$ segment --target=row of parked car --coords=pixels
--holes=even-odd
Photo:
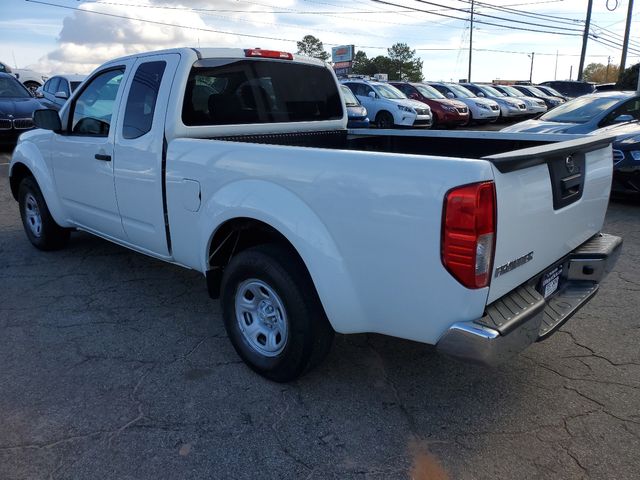
[[[343,85],[349,88],[351,94],[346,93],[347,105],[351,107],[363,106],[371,122],[380,128],[407,127],[427,127],[445,128],[502,121],[514,121],[536,116],[566,102],[566,97],[549,87],[540,87],[520,85],[511,86],[470,83],[424,82],[419,83],[392,81],[385,82],[363,78],[348,78],[342,80]],[[364,116],[354,111],[354,121],[361,127],[367,123]]]

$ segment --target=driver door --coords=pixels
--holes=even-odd
[[[55,135],[52,144],[52,161],[58,193],[71,222],[82,228],[109,238],[126,240],[117,204],[114,181],[114,131],[123,89],[122,85],[125,70],[133,61],[129,61],[117,66],[111,66],[97,73],[84,85],[82,90],[71,102],[62,121],[66,127],[64,133]]]

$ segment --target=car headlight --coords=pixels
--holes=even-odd
[[[404,106],[405,105],[398,105],[398,108],[402,111],[410,113],[415,113],[415,112],[412,108]]]
[[[640,150],[633,150],[629,152],[634,161],[640,161]]]
[[[476,102],[475,101],[475,105],[481,109],[490,110],[490,107],[482,103]]]

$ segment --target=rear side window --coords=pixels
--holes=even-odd
[[[141,64],[138,68],[133,79],[127,100],[124,117],[123,126],[123,138],[128,139],[133,139],[138,138],[147,133],[151,130],[158,92],[162,78],[166,65],[166,61],[155,61]]]
[[[335,80],[329,71],[324,67],[285,62],[238,59],[214,66],[214,60],[204,60],[196,63],[190,73],[183,106],[182,118],[185,125],[192,126],[316,121],[339,119],[343,116],[342,104]]]
[[[50,80],[47,83],[43,89],[49,93],[56,95],[54,94],[59,91],[58,88],[60,80],[60,78],[59,77],[55,77]]]

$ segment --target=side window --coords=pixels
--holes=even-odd
[[[124,73],[124,67],[106,70],[94,77],[73,104],[73,113],[71,127],[71,133],[80,135],[108,136],[115,101]]]
[[[57,90],[59,83],[59,77],[54,77],[47,82],[49,86],[48,85],[48,89],[45,88],[47,92],[51,93],[53,96],[58,90]]]
[[[636,98],[626,102],[611,112],[607,116],[601,124],[604,125],[609,125],[614,123],[616,118],[620,116],[625,115],[631,116],[635,120],[640,120],[640,99]]]
[[[68,98],[70,94],[68,83],[66,79],[62,78],[60,78],[60,80],[59,84],[57,88],[57,91],[61,91],[66,93]]]
[[[166,61],[155,61],[141,64],[138,68],[133,79],[126,104],[123,125],[123,138],[128,139],[134,139],[142,136],[151,130],[158,92],[162,78],[166,65]]]

